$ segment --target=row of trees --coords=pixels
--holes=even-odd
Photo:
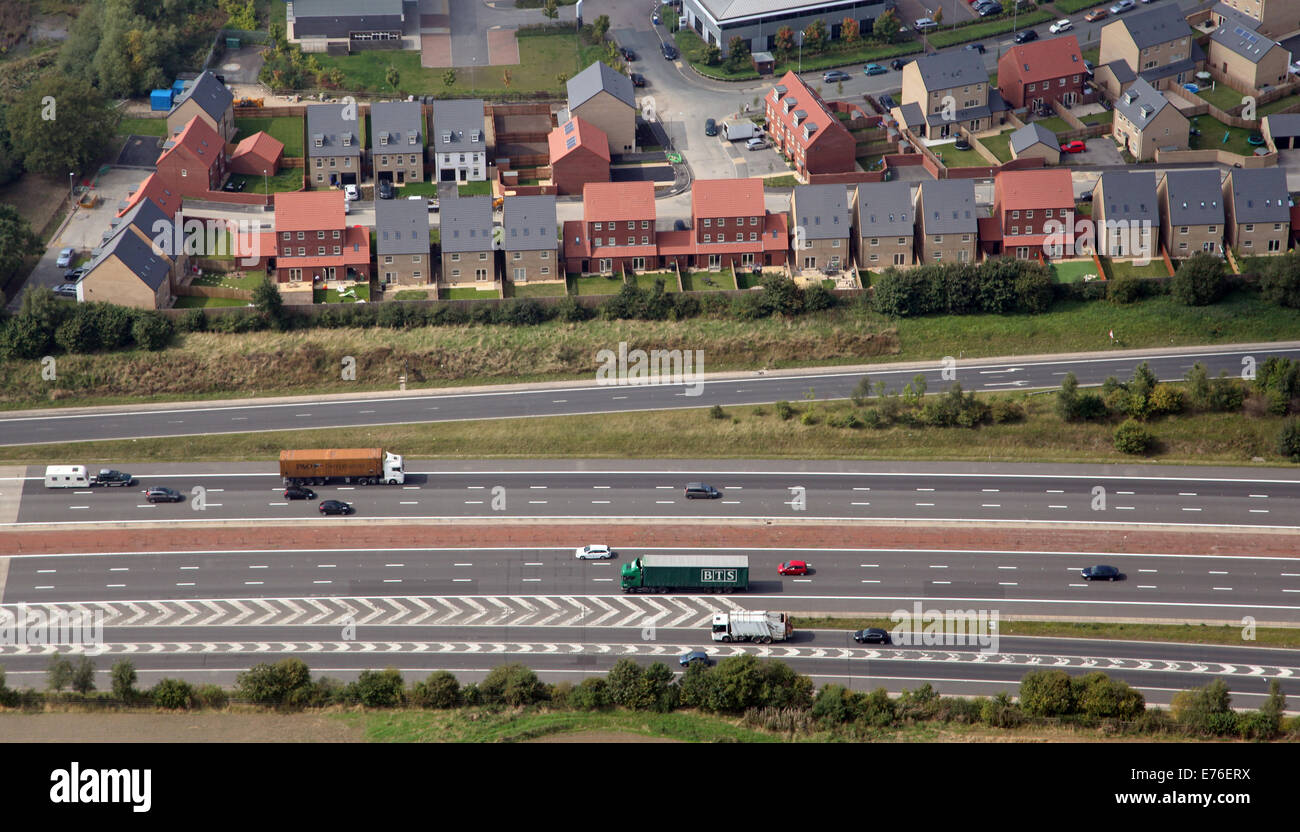
[[[1204,253],[1199,253],[1181,261],[1173,276],[1164,288],[1175,302],[1188,306],[1204,306],[1214,304],[1226,296],[1231,286],[1227,265],[1223,259]],[[1290,308],[1300,308],[1300,254],[1291,253],[1254,260],[1258,278],[1257,289],[1267,302]],[[1107,284],[1106,293],[1109,300],[1121,304],[1131,303],[1162,292],[1161,285],[1129,274],[1118,276]]]
[[[162,350],[171,340],[175,331],[171,320],[157,311],[136,309],[100,302],[70,304],[56,298],[49,289],[24,291],[19,313],[0,322],[0,358],[36,359],[59,352],[82,354],[139,347],[148,350]]]
[[[926,264],[903,270],[890,267],[873,281],[873,306],[879,313],[895,317],[909,317],[932,314],[1010,313],[1019,312],[1039,313],[1047,310],[1053,301],[1052,276],[1047,267],[1039,263],[1003,257],[986,260],[979,264],[959,263]]]

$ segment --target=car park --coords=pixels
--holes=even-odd
[[[701,664],[707,666],[712,664],[711,658],[703,651],[691,651],[684,654],[679,657],[679,665],[682,667],[688,667],[694,664]]]
[[[843,81],[850,80],[851,76],[847,73],[840,70],[831,70],[823,73],[823,82],[828,83],[833,83]]]
[[[173,489],[160,486],[154,486],[144,491],[148,502],[152,503],[161,502],[179,502],[185,499],[183,494]]]
[[[75,249],[71,247],[66,247],[60,250],[56,263],[56,267],[61,268],[66,268],[70,266],[75,253]]]
[[[882,628],[866,628],[854,632],[853,637],[856,643],[870,643],[887,644],[891,643],[891,638],[889,632]]]
[[[1070,20],[1066,19],[1061,19],[1049,26],[1049,32],[1052,34],[1058,34],[1073,29],[1072,24]]]
[[[1060,151],[1064,153],[1069,153],[1071,154],[1084,152],[1086,149],[1086,143],[1082,140],[1073,140],[1060,145]]]
[[[800,560],[792,560],[784,562],[778,566],[778,574],[783,576],[788,575],[793,575],[797,576],[809,574],[810,566],[806,561]]]
[[[614,554],[609,546],[601,544],[592,544],[580,548],[575,551],[575,557],[578,559],[608,559],[612,558]]]
[[[767,146],[765,139],[758,137],[752,137],[746,141],[746,149],[750,151],[760,150],[766,148]]]
[[[697,483],[688,483],[685,488],[684,495],[686,499],[708,499],[721,498],[722,492],[710,485],[696,482]]]
[[[1014,43],[1021,44],[1033,41],[1038,39],[1038,33],[1032,29],[1029,29],[1020,31],[1013,39]]]
[[[1115,581],[1120,580],[1122,576],[1120,572],[1116,567],[1108,565],[1097,565],[1084,568],[1081,571],[1081,577],[1085,580],[1098,580]]]
[[[318,505],[318,510],[323,515],[346,515],[354,513],[353,505],[344,501],[336,500],[323,500]]]
[[[297,500],[301,499],[310,500],[315,500],[317,496],[315,492],[311,489],[303,486],[292,485],[285,488],[283,492],[283,498],[287,500]]]
[[[1098,8],[1085,15],[1085,21],[1090,22],[1095,22],[1103,19],[1109,16],[1109,12],[1104,8]]]
[[[711,118],[705,119],[704,131],[706,136],[717,136],[717,130],[716,121]]]
[[[869,76],[885,74],[889,71],[886,68],[875,63],[868,63],[862,68],[865,75]]]

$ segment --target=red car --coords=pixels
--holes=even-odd
[[[1084,140],[1074,140],[1061,145],[1059,146],[1062,153],[1079,153],[1086,150],[1086,146]]]
[[[778,575],[805,575],[809,573],[809,563],[799,560],[793,560],[781,564],[778,568]]]

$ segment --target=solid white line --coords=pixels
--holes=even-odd
[[[1193,496],[1191,497],[1199,496],[1194,492],[1179,492],[1179,496]]]
[[[548,488],[548,486],[542,485],[531,485],[528,487],[532,490],[544,490]]]
[[[544,500],[530,500],[528,504],[539,504],[543,505],[548,504],[548,501]]]
[[[542,580],[539,578],[522,578],[521,580],[524,582],[539,582]]]
[[[855,487],[851,490],[858,491],[869,491],[872,490],[868,487]]]
[[[406,565],[402,563],[386,563],[385,566],[387,568],[401,568]]]
[[[1269,511],[1268,510],[1258,509],[1250,509],[1249,512],[1252,513],[1269,513]]]
[[[1054,509],[1068,509],[1068,506],[1064,505],[1049,505],[1049,508]]]
[[[453,564],[453,566],[458,567],[470,567],[474,564],[467,562],[458,562]]]
[[[999,582],[999,585],[1004,586],[1018,586],[1018,583],[1014,582]]]
[[[919,503],[919,502],[914,504],[915,506],[920,507],[931,507],[935,505],[934,503]]]
[[[1232,587],[1223,587],[1215,586],[1212,590],[1221,591],[1232,591]]]
[[[1015,566],[998,566],[997,568],[1001,570],[1016,570],[1019,568]]]
[[[336,568],[336,564],[318,564],[316,568]]]
[[[601,486],[597,485],[599,486],[593,486],[593,489],[609,489],[612,487],[610,486]]]
[[[1002,504],[982,504],[981,507],[990,508],[1000,508]]]
[[[851,502],[851,505],[856,506],[869,506],[871,502]]]
[[[1132,495],[1136,492],[1130,491],[1117,491],[1116,493],[1119,495]]]
[[[1063,490],[1047,490],[1046,493],[1065,493],[1065,491]]]
[[[50,590],[54,589],[54,585],[42,585],[40,586],[35,586],[34,589],[41,590]]]
[[[269,568],[268,565],[249,565],[248,568],[253,569],[265,569]]]
[[[123,584],[107,584],[105,588],[123,588],[127,585]]]
[[[1266,498],[1269,496],[1265,494],[1249,494],[1248,496],[1252,498]]]
[[[113,572],[124,571],[129,571],[129,567],[112,567],[109,571]]]
[[[1200,508],[1188,507],[1182,507],[1181,511],[1191,511],[1198,512],[1203,510]]]
[[[194,586],[197,585],[193,582],[179,582],[174,585],[179,586]]]
[[[417,501],[399,501],[399,504],[404,505],[417,505],[420,503]]]
[[[1157,589],[1156,585],[1138,585],[1137,589]]]
[[[1222,571],[1212,570],[1207,574],[1228,574],[1228,572],[1226,571]]]

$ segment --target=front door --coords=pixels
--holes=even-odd
[[[755,260],[755,254],[741,254],[741,264],[745,267],[753,267]]]

